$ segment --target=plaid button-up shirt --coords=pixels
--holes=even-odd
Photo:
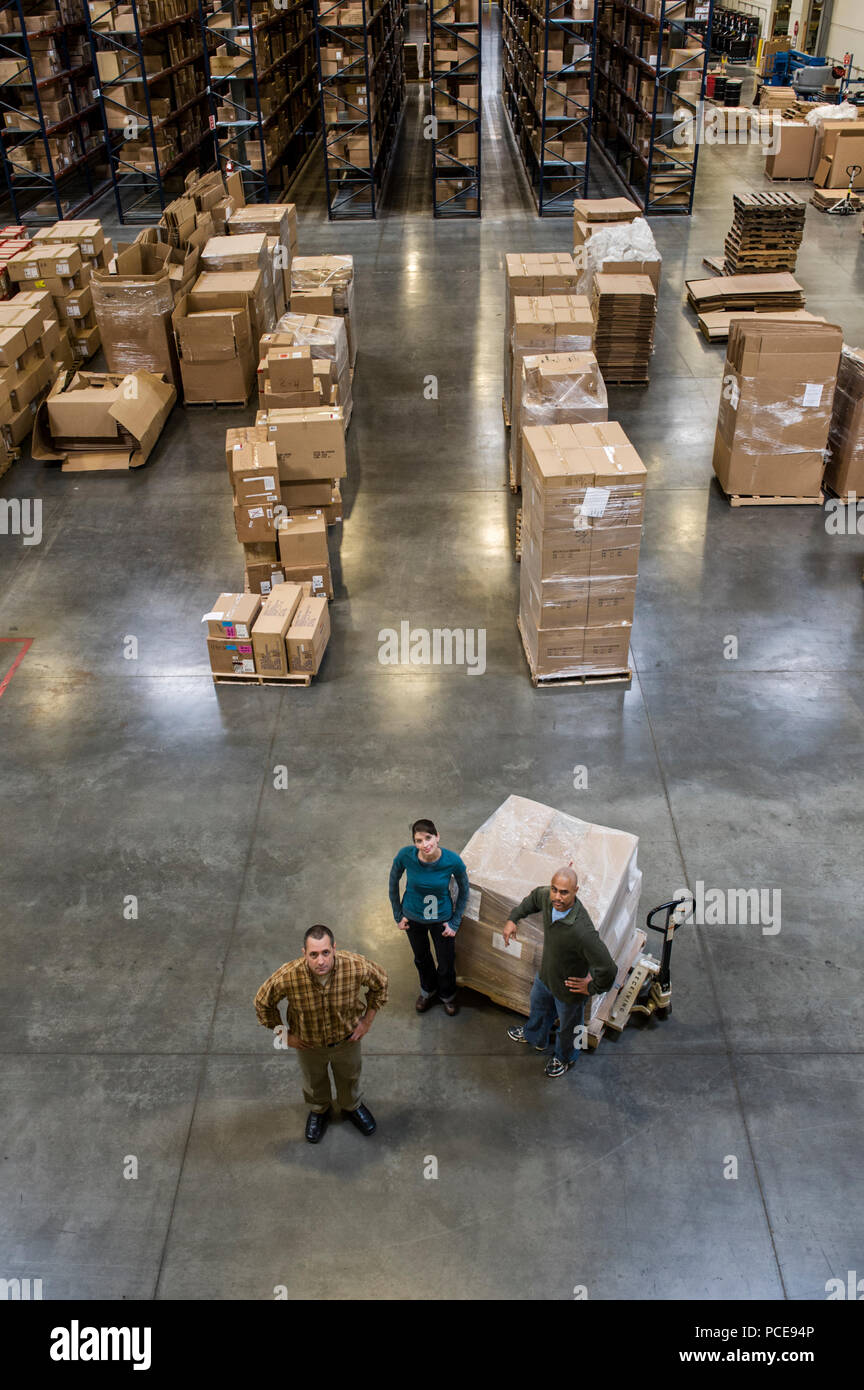
[[[259,1023],[271,1030],[282,1023],[277,1007],[282,998],[286,1000],[288,1030],[306,1043],[319,1047],[342,1041],[351,1034],[367,1008],[380,1009],[388,1000],[388,977],[381,968],[361,955],[338,949],[334,954],[334,965],[326,984],[320,985],[303,956],[283,965],[260,988],[254,1001]],[[361,989],[368,991],[365,1001]]]

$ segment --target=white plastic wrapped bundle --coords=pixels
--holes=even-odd
[[[583,246],[584,268],[579,281],[579,293],[591,295],[594,273],[602,272],[605,264],[637,262],[659,262],[661,258],[653,234],[647,221],[641,217],[629,222],[608,223],[597,228]]]
[[[511,470],[517,486],[522,483],[522,429],[535,425],[549,425],[568,422],[602,421],[608,419],[608,403],[606,389],[596,358],[592,352],[530,354],[522,359],[519,383],[520,389],[515,393],[511,408]]]
[[[342,408],[346,430],[353,409],[347,336],[344,318],[338,316],[306,315],[289,312],[283,315],[277,323],[275,333],[280,345],[284,343],[296,346],[309,345],[313,350],[312,356],[333,361],[335,375],[339,389],[339,404]],[[266,345],[262,343],[262,353]]]
[[[542,955],[543,929],[539,915],[523,919],[519,926],[517,949],[504,949],[501,934],[506,921],[519,902],[536,887],[549,884],[555,871],[566,865],[574,867],[579,879],[578,894],[605,945],[621,968],[618,984],[633,953],[642,876],[637,864],[638,838],[633,834],[593,824],[519,796],[511,795],[473,835],[462,852],[471,885],[470,900],[456,939],[456,968],[462,983],[527,1016],[531,984]],[[602,1016],[605,995],[589,996],[591,1017]]]
[[[844,102],[837,105],[819,104],[807,111],[805,118],[806,122],[819,128],[826,121],[856,121],[858,117],[858,107],[849,102]]]

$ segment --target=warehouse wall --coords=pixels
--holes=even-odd
[[[828,49],[829,55],[841,60],[845,52],[853,53],[855,67],[864,68],[864,7],[861,0],[834,0],[832,19],[829,32]]]

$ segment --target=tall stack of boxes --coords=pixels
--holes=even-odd
[[[310,594],[306,584],[285,582],[264,597],[247,591],[241,594],[220,594],[213,609],[201,619],[207,626],[208,655],[214,675],[283,678],[290,676],[313,676],[318,672],[331,633],[327,598]]]
[[[31,433],[38,405],[47,393],[56,374],[62,365],[66,347],[60,331],[52,296],[47,290],[25,291],[0,304],[0,433],[6,454],[10,457]]]
[[[193,287],[200,253],[192,247],[175,247],[150,235],[152,229],[144,229],[132,245],[121,245],[110,267],[94,271],[91,280],[94,307],[108,369],[116,373],[144,370],[163,375],[180,392],[182,388],[172,320],[175,303]]]
[[[521,381],[522,363],[525,357],[545,353],[590,352],[593,348],[594,320],[588,296],[567,294],[538,297],[516,297],[513,302],[512,328],[510,334],[510,357],[512,374],[509,395],[511,410],[521,403]],[[511,479],[511,487],[520,486],[520,479],[514,475]],[[512,431],[520,429],[520,423],[513,418]]]
[[[841,499],[864,498],[864,350],[844,346],[841,356],[830,425],[825,483]]]
[[[754,319],[731,321],[713,456],[713,469],[726,495],[746,497],[794,497],[818,500],[822,483],[835,388],[842,349],[842,328],[817,321],[795,323],[793,334],[788,323],[761,314]]]
[[[358,347],[357,341],[356,318],[354,311],[354,269],[353,256],[346,255],[295,256],[291,266],[291,289],[290,308],[292,313],[342,317],[345,324],[349,363],[352,371],[355,365]]]
[[[626,672],[636,590],[647,469],[618,422],[531,426],[524,431],[522,540],[519,627],[534,679],[620,674]]]
[[[7,266],[10,280],[21,289],[45,290],[52,296],[58,322],[69,328],[72,349],[77,360],[87,361],[102,344],[93,306],[91,274],[107,267],[113,253],[110,240],[105,238],[99,222],[93,219],[80,221],[61,221],[36,233],[28,249],[20,252]]]
[[[505,256],[505,315],[503,389],[505,405],[512,412],[514,374],[512,334],[514,323],[515,302],[519,297],[536,299],[553,295],[568,295],[577,293],[580,267],[578,260],[568,253],[510,253]],[[545,344],[546,349],[551,350],[553,345]]]
[[[260,342],[259,379],[259,405],[266,409],[266,400],[277,388],[270,379],[269,361],[272,354],[278,354],[292,348],[309,347],[311,357],[316,364],[315,373],[325,385],[324,362],[329,362],[330,404],[339,406],[342,410],[345,429],[349,425],[353,407],[351,375],[345,318],[338,315],[298,314],[289,312],[280,319],[274,332],[263,336]],[[283,385],[282,389],[294,389]],[[313,389],[306,386],[299,389]]]
[[[608,417],[606,388],[595,355],[591,352],[530,354],[521,361],[519,390],[513,401],[513,428],[511,434],[511,472],[516,482],[521,485],[522,467],[522,433],[524,428],[535,425],[605,421]]]

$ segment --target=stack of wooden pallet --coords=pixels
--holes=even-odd
[[[803,234],[806,211],[805,203],[793,194],[784,192],[758,192],[750,194],[737,194],[733,196],[734,215],[733,224],[725,240],[725,274],[732,275],[773,271],[794,271]]]
[[[864,202],[859,195],[854,192],[850,194],[847,189],[815,188],[809,202],[820,211],[830,212],[841,202],[848,198],[850,207],[854,213],[864,210]]]
[[[598,273],[594,275],[592,307],[596,323],[594,350],[604,380],[607,384],[622,383],[647,383],[649,379],[649,363],[653,345],[656,311],[656,292],[650,279],[645,275]]]

